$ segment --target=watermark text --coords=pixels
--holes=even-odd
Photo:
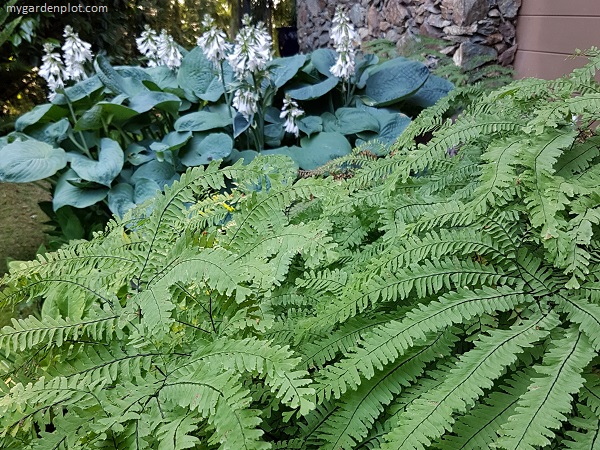
[[[20,15],[24,15],[36,13],[55,13],[59,14],[82,13],[104,13],[108,12],[108,6],[104,5],[85,5],[78,3],[69,3],[65,5],[53,5],[46,3],[39,5],[7,5],[6,8],[8,13],[15,13]]]

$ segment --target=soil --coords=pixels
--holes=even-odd
[[[37,250],[45,242],[44,227],[43,222],[48,220],[39,207],[37,202],[50,199],[49,193],[41,186],[37,184],[26,184],[0,183],[0,276],[7,271],[7,263],[8,259],[17,260],[29,260],[34,258]]]

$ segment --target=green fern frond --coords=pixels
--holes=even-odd
[[[554,436],[553,430],[559,428],[562,422],[567,419],[565,415],[571,411],[572,407],[573,394],[577,393],[585,381],[581,373],[594,357],[595,353],[585,335],[574,329],[570,329],[561,339],[553,341],[552,347],[544,357],[543,365],[538,365],[533,368],[542,376],[533,379],[528,391],[520,397],[516,413],[502,428],[504,436],[497,441],[498,447],[506,449],[533,450],[538,446],[548,445]]]
[[[596,415],[584,405],[577,405],[578,417],[574,417],[569,420],[570,424],[575,430],[565,432],[570,439],[562,442],[568,450],[592,450],[597,447],[600,442],[600,421]]]

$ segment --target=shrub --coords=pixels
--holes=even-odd
[[[172,183],[189,167],[204,165],[217,158],[232,162],[242,158],[249,162],[260,151],[291,156],[301,169],[314,169],[333,158],[349,154],[353,145],[376,138],[388,144],[393,142],[410,122],[410,118],[400,112],[399,107],[407,101],[422,108],[432,104],[452,88],[451,83],[431,75],[423,64],[399,58],[380,64],[373,54],[358,58],[352,73],[339,79],[330,72],[338,57],[334,50],[319,50],[310,55],[270,59],[270,49],[264,49],[260,67],[244,68],[250,59],[238,58],[234,48],[228,56],[236,70],[223,58],[206,57],[207,46],[195,48],[189,52],[177,49],[169,36],[160,34],[169,53],[160,58],[151,53],[159,48],[157,34],[148,29],[139,42],[154,67],[146,68],[127,66],[113,68],[105,57],[99,55],[95,62],[95,75],[61,91],[62,80],[51,80],[57,89],[50,103],[38,106],[17,120],[15,132],[0,139],[0,181],[21,182],[50,179],[53,191],[53,210],[72,220],[94,217],[103,227],[109,212],[121,215]],[[253,33],[262,33],[261,29],[247,22],[237,41],[249,40]],[[284,118],[279,110],[286,99],[295,109]],[[97,230],[98,224],[84,222],[80,229]],[[240,93],[248,94],[257,104],[248,110],[248,101]],[[62,217],[54,217],[58,223],[65,223]],[[85,210],[76,213],[72,208]]]
[[[600,111],[600,85],[593,79],[600,56],[594,49],[589,65],[558,81],[522,80],[482,97],[452,124],[441,119],[452,98],[443,101],[411,123],[388,158],[376,159],[362,149],[323,168],[334,177],[296,180],[292,160],[265,156],[219,169],[216,163],[191,169],[154,201],[125,215],[89,242],[76,243],[26,264],[3,279],[1,307],[43,297],[42,317],[16,320],[0,333],[4,364],[0,418],[2,448],[270,448],[345,449],[504,448],[593,448],[599,428],[599,379],[594,365],[600,348],[600,255],[599,138],[589,127]],[[413,137],[436,130],[428,145],[414,145]]]

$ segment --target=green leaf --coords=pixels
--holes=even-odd
[[[69,169],[59,179],[55,189],[52,202],[54,211],[66,205],[73,206],[77,208],[85,208],[95,204],[107,197],[109,188],[93,189],[86,189],[72,185],[69,181],[78,181],[79,177],[74,170]]]
[[[135,96],[148,90],[139,79],[130,77],[125,77],[118,73],[110,64],[105,56],[99,55],[94,62],[94,67],[99,78],[102,83],[115,94],[125,94],[129,96]]]
[[[380,127],[378,120],[372,115],[369,112],[355,108],[339,108],[335,113],[335,121],[330,122],[326,128],[325,126],[325,131],[334,131],[346,135],[355,134],[364,131],[369,131],[378,132]]]
[[[178,111],[181,104],[181,99],[173,94],[162,92],[143,92],[131,98],[129,103],[129,107],[139,113],[143,113],[149,111],[153,108],[161,109],[175,115]]]
[[[280,88],[293,78],[306,62],[307,57],[304,55],[293,55],[295,56],[274,59],[268,63],[267,68],[270,74],[269,78],[274,85],[278,88]]]
[[[178,85],[186,91],[205,101],[216,102],[223,93],[221,82],[218,79],[213,65],[205,56],[200,47],[196,47],[184,57],[178,72],[177,79]]]
[[[102,128],[103,124],[102,125],[103,112],[102,108],[97,104],[91,108],[83,113],[76,123],[73,130],[78,131],[97,130]]]
[[[165,66],[156,66],[158,67],[145,68],[146,71],[150,76],[152,80],[159,88],[163,90],[170,89],[175,89],[179,88],[179,84],[177,82],[177,76],[175,72]]]
[[[331,77],[332,75],[330,69],[335,63],[337,59],[337,54],[334,50],[330,49],[317,49],[312,52],[311,57],[311,62],[318,72],[327,77]]]
[[[100,148],[98,154],[98,162],[83,155],[72,153],[68,154],[71,163],[71,167],[81,178],[107,186],[111,185],[113,180],[117,177],[123,168],[124,160],[124,154],[121,148],[117,142],[108,138],[102,138],[100,142]]]
[[[29,140],[27,141],[18,141],[7,145],[0,150],[0,181],[5,182],[28,182],[40,180],[51,176],[61,169],[65,167],[67,163],[67,156],[63,149],[53,147],[46,143],[35,140]]]
[[[152,160],[138,167],[133,174],[131,178],[131,183],[136,183],[142,179],[147,179],[152,180],[160,186],[168,185],[170,186],[178,177],[178,176],[172,164],[165,162],[161,162],[154,160]]]
[[[297,121],[297,125],[300,131],[304,132],[309,138],[313,134],[323,131],[323,120],[318,116],[306,116]]]
[[[112,213],[122,218],[127,211],[136,206],[136,205],[133,199],[134,195],[134,190],[133,186],[127,183],[119,183],[111,188],[108,194],[108,206]]]
[[[296,100],[312,100],[321,97],[329,92],[336,87],[339,82],[339,79],[335,77],[331,77],[316,84],[305,84],[298,87],[286,90],[286,93],[292,98]]]
[[[410,96],[423,86],[429,76],[429,71],[425,65],[419,62],[411,61],[404,61],[390,67],[379,70],[371,74],[366,83],[365,94],[371,100],[373,105],[383,106],[393,104],[406,97]]]
[[[222,133],[212,133],[207,135],[195,135],[186,146],[184,152],[181,157],[181,162],[188,167],[207,164],[214,160],[223,159],[230,155],[233,148],[233,141],[229,135]]]
[[[174,151],[180,148],[186,144],[192,137],[192,132],[189,131],[183,132],[174,131],[165,135],[161,142],[155,142],[150,144],[150,148],[156,152]]]
[[[426,108],[432,106],[440,99],[446,96],[454,87],[453,83],[444,78],[439,77],[434,75],[430,75],[424,85],[413,95],[406,100],[410,103],[416,105],[422,108]]]
[[[193,113],[187,114],[181,117],[175,122],[174,127],[176,131],[205,131],[225,127],[231,124],[231,119],[228,117],[219,113],[204,111],[199,111]]]
[[[53,104],[45,104],[36,106],[30,111],[24,114],[17,119],[15,123],[15,127],[16,131],[23,131],[31,125],[39,123],[55,122],[67,115],[67,110]]]
[[[295,147],[290,150],[293,157],[302,169],[307,170],[313,170],[335,158],[341,157],[350,154],[351,150],[351,146],[347,139],[342,134],[333,132],[321,132],[312,137],[306,137],[301,139],[301,148]]]
[[[58,105],[67,105],[68,101],[74,103],[91,96],[105,87],[97,74],[91,77],[79,82],[72,86],[66,88],[64,94],[58,93],[52,101],[53,104]]]

